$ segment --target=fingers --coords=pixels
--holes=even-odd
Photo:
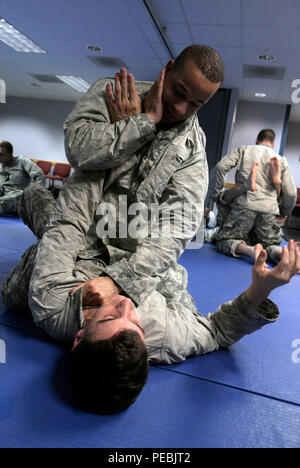
[[[121,100],[121,92],[122,94],[121,87],[120,78],[120,74],[118,71],[115,75],[115,98],[114,96],[115,102],[120,102]]]
[[[106,88],[106,94],[108,102],[108,103],[111,107],[112,103],[113,105],[114,99],[111,83],[107,83]]]
[[[117,102],[124,101],[128,100],[128,90],[127,73],[125,68],[121,68],[120,71],[115,74],[115,101]]]
[[[164,68],[163,68],[160,73],[155,83],[157,86],[160,92],[161,91],[162,93],[163,87],[165,76],[166,69]]]
[[[121,99],[124,101],[128,100],[128,94],[127,77],[127,73],[125,68],[121,68],[120,73],[121,92]]]
[[[295,245],[293,240],[290,240],[288,245],[289,255],[289,262],[290,266],[294,266],[295,262]]]
[[[128,92],[129,100],[131,101],[135,101],[138,96],[138,94],[135,86],[135,82],[132,74],[128,74],[128,80],[127,78],[128,84]]]
[[[267,256],[267,252],[263,249],[260,253],[256,259],[256,266],[260,268],[260,267],[264,267],[268,265],[266,265]]]
[[[278,265],[282,271],[285,271],[289,273],[290,277],[290,278],[294,275],[298,273],[299,273],[300,267],[300,253],[299,248],[292,239],[291,241],[290,239],[288,246],[285,245],[282,249],[282,255],[281,260]]]

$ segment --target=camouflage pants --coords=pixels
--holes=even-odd
[[[29,313],[28,296],[29,285],[35,259],[38,243],[27,249],[7,278],[3,281],[1,289],[2,293],[2,302],[7,308],[21,313],[25,312]],[[39,239],[41,238],[48,218],[54,206],[55,201],[49,191],[37,185],[26,188],[20,199],[19,208],[19,214],[23,221]]]
[[[222,201],[223,200],[219,198],[216,203],[218,211],[217,214],[217,226],[221,228],[224,224],[229,214],[231,209],[231,205],[223,203]]]
[[[22,195],[22,191],[17,191],[10,194],[0,196],[0,214],[16,214],[18,211],[18,206],[20,198]]]
[[[223,225],[224,224],[229,213],[231,208],[232,207],[228,204],[223,203],[221,198],[219,197],[217,201],[216,202],[218,211],[217,214],[217,224],[215,228],[207,230],[204,233],[204,242],[207,243],[211,243],[216,244],[217,235],[220,229]]]
[[[233,206],[222,227],[216,235],[216,241],[217,249],[222,253],[227,255],[238,256],[235,252],[238,245],[242,242],[252,246],[260,242],[268,253],[268,260],[275,263],[279,262],[281,255],[281,249],[279,248],[281,240],[280,228],[277,223],[277,215],[266,213],[259,213],[240,206]]]

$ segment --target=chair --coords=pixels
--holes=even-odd
[[[50,172],[52,164],[51,162],[39,160],[40,161],[36,161],[36,165],[42,170],[45,175],[46,175]]]
[[[71,169],[71,165],[62,163],[55,163],[53,171],[53,175],[49,174],[46,175],[46,178],[50,179],[52,182],[52,187],[54,187],[55,181],[59,181],[59,182],[63,183],[69,180],[70,173]]]

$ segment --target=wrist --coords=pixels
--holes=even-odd
[[[269,289],[259,287],[256,285],[252,283],[245,293],[248,300],[254,308],[258,308],[261,304],[263,302],[266,300],[271,292],[271,290]]]

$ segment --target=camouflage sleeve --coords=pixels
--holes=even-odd
[[[223,157],[219,163],[215,167],[212,171],[210,175],[208,192],[207,199],[206,203],[208,208],[212,209],[215,202],[224,186],[224,181],[226,173],[230,171],[232,168],[236,167],[242,155],[243,151],[243,147],[240,147],[229,154]]]
[[[280,208],[280,216],[288,216],[292,211],[296,202],[297,196],[297,192],[296,188],[291,171],[286,158],[282,158],[281,175],[281,195],[279,204]]]
[[[148,142],[154,138],[156,127],[153,121],[144,113],[120,121],[112,124],[106,100],[106,85],[109,80],[103,79],[95,83],[86,94],[78,103],[64,124],[65,138],[65,149],[68,160],[73,167],[85,171],[96,170],[100,170],[117,167],[123,163],[133,154]]]
[[[93,172],[89,173],[75,172],[72,178],[62,189],[59,197],[47,223],[45,231],[39,244],[35,260],[29,288],[29,305],[36,324],[44,322],[44,326],[51,324],[57,328],[56,334],[59,335],[58,325],[66,323],[65,317],[70,317],[74,314],[78,316],[78,307],[80,307],[78,296],[70,295],[70,290],[88,279],[84,273],[74,275],[74,265],[79,252],[85,248],[87,233],[94,220],[94,215],[102,193],[102,186],[104,178],[104,174],[100,172]],[[47,330],[50,335],[52,330]]]
[[[22,166],[24,170],[28,175],[30,178],[31,184],[37,184],[43,186],[45,186],[45,176],[42,170],[32,161],[31,160],[26,158],[22,158],[21,161]]]
[[[220,347],[227,348],[239,340],[244,336],[252,333],[260,329],[265,325],[275,322],[279,316],[279,311],[277,306],[271,300],[267,299],[256,309],[250,303],[247,298],[245,292],[232,301],[224,304],[213,314],[208,314],[206,317],[212,325],[216,339]]]
[[[130,257],[115,263],[107,268],[106,273],[116,282],[137,305],[141,305],[144,301],[157,287],[159,283],[165,276],[170,266],[174,265],[198,230],[202,220],[204,208],[204,202],[207,190],[208,180],[208,171],[205,152],[198,154],[186,164],[174,173],[163,193],[161,199],[158,222],[151,227],[151,231]]]

